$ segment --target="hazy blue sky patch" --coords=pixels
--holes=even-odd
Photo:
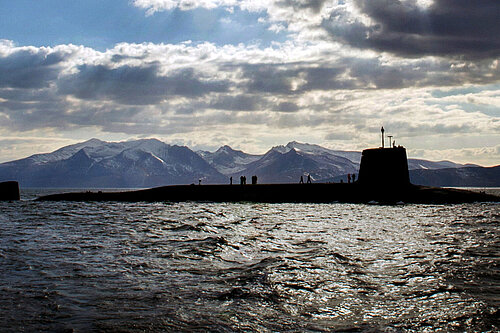
[[[147,16],[144,10],[137,8],[122,0],[93,0],[77,1],[55,0],[36,1],[28,0],[17,0],[15,1],[4,1],[0,6],[0,38],[15,41],[18,45],[52,46],[69,43],[86,46],[100,50],[111,48],[117,43],[125,42],[130,43],[177,43],[189,40],[196,42],[207,41],[218,45],[246,43],[259,43],[266,47],[272,41],[283,41],[287,38],[285,32],[275,33],[268,29],[269,24],[258,20],[266,14],[243,11],[237,8],[232,13],[223,8],[207,9],[201,8],[185,11],[178,9],[163,11]]]
[[[491,84],[489,85],[477,86],[461,87],[443,90],[444,89],[437,89],[431,92],[432,96],[438,98],[461,95],[476,93],[487,91],[496,91],[500,90],[500,84]]]

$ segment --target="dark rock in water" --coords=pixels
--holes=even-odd
[[[9,181],[5,182],[1,182],[0,185],[0,201],[20,200],[20,196],[19,185],[17,181]]]

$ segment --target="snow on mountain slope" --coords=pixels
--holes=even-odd
[[[91,140],[61,148],[51,153],[39,154],[34,155],[28,158],[34,163],[41,164],[59,161],[69,158],[84,147],[89,157],[97,161],[116,155],[127,149],[140,150],[155,154],[166,149],[166,144],[156,139],[145,139],[132,141],[114,142],[106,142],[96,139],[89,139]]]
[[[301,143],[294,141],[287,144],[286,147],[290,148],[294,148],[299,151],[317,155],[322,154],[329,154],[346,158],[357,164],[360,164],[361,158],[361,152],[351,151],[345,151],[333,150],[322,147],[318,145]],[[409,170],[418,169],[434,169],[451,168],[474,167],[478,165],[468,164],[466,165],[452,162],[450,161],[430,161],[421,159],[417,159],[409,158],[408,163]]]
[[[234,150],[228,146],[224,146],[213,152],[201,151],[197,153],[221,173],[228,176],[238,177],[239,175],[260,174],[263,180],[275,182],[279,179],[283,181],[289,179],[295,179],[301,173],[311,173],[318,180],[328,180],[341,175],[358,172],[361,158],[361,152],[332,150],[318,145],[292,141],[287,144],[273,147],[264,155],[250,155],[243,152]],[[409,169],[436,169],[454,167],[462,167],[462,165],[446,161],[437,162],[415,159],[408,159]],[[302,171],[298,171],[299,165],[289,165],[286,173],[283,165],[288,158],[288,163],[297,163],[302,165]],[[284,156],[292,151],[303,159],[290,159],[290,156]],[[315,165],[306,163],[305,158]],[[308,170],[303,166],[308,164]]]
[[[250,177],[257,174],[260,182],[296,182],[304,175],[310,174],[315,181],[329,181],[349,173],[358,173],[361,152],[332,150],[318,145],[295,142],[273,147],[264,155],[251,155],[224,145],[214,152],[200,151],[195,153],[187,147],[166,144],[156,139],[146,139],[118,142],[106,142],[96,139],[91,140],[61,148],[51,153],[34,155],[24,159],[0,164],[0,180],[18,180],[22,186],[92,187],[145,187],[172,184],[196,183],[201,178],[203,183],[227,183],[229,175],[238,178],[241,174]],[[409,169],[432,170],[446,168],[457,168],[465,166],[445,160],[436,162],[419,159],[408,159]]]
[[[446,186],[469,187],[496,187],[500,186],[500,166],[493,167],[468,167],[458,168],[428,169],[410,170],[410,181],[414,184],[430,186]]]
[[[332,150],[316,145],[299,143],[294,141],[287,144],[273,147],[265,155],[253,155],[247,154],[241,151],[233,150],[230,146],[225,146],[212,153],[203,151],[197,152],[202,157],[220,172],[228,176],[237,177],[242,174],[260,174],[262,181],[274,182],[293,181],[300,179],[300,175],[311,173],[315,179],[319,179],[328,178],[341,173],[346,173],[357,172],[356,163],[343,156],[335,155]],[[346,155],[361,154],[354,152],[345,152]]]
[[[262,182],[270,183],[283,182],[298,182],[301,176],[310,175],[316,181],[321,181],[335,176],[340,174],[357,172],[357,165],[351,161],[345,158],[324,153],[316,154],[285,146],[278,146],[271,149],[258,160],[249,164],[246,168],[238,173],[232,175],[236,178],[239,174],[250,175],[257,175]]]
[[[35,155],[21,160],[0,164],[0,180],[15,179],[19,181],[21,186],[28,187],[32,186],[77,187],[147,187],[171,184],[179,184],[194,183],[201,179],[206,183],[216,183],[225,182],[226,178],[199,156],[187,147],[172,146],[155,139],[149,139],[121,142],[106,142],[94,139],[82,143],[61,148],[52,153]]]
[[[345,158],[359,165],[361,158],[361,152],[351,151],[345,151],[333,150],[317,145],[313,144],[301,143],[294,141],[287,143],[286,147],[290,149],[293,148],[298,151],[301,151],[306,153],[318,155],[325,154],[337,156]]]
[[[460,168],[468,166],[478,166],[476,165],[470,165],[472,164],[465,165],[456,163],[449,161],[431,161],[419,159],[408,159],[408,169],[410,170],[423,169],[428,169],[435,170],[433,169],[455,168]]]
[[[221,147],[215,152],[201,151],[197,152],[200,156],[216,169],[223,174],[228,175],[239,172],[245,169],[247,165],[261,158],[261,155],[254,155],[248,154],[238,150],[235,150],[230,147],[226,145]]]
[[[28,158],[30,161],[36,164],[41,164],[59,161],[64,160],[69,158],[83,148],[93,148],[98,147],[106,143],[97,139],[91,139],[84,142],[66,146],[55,151],[50,153],[36,154],[29,157]]]

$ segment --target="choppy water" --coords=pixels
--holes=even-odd
[[[498,331],[500,295],[500,204],[377,206],[373,205],[327,204],[101,203],[39,202],[25,200],[13,203],[0,203],[0,326],[2,331],[217,331],[221,332],[244,331],[274,332],[279,331],[404,331]]]

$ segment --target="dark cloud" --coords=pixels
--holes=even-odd
[[[341,75],[345,73],[348,69],[345,63],[342,67],[316,67],[306,68],[302,71],[303,77],[306,82],[301,88],[302,91],[319,90],[330,90],[347,89],[356,88],[356,83],[352,80],[348,78],[342,78]]]
[[[307,61],[249,64],[242,60],[225,63],[218,62],[213,65],[218,74],[214,76],[202,75],[204,63],[193,63],[192,67],[163,74],[165,69],[153,60],[144,61],[142,66],[112,64],[92,65],[97,59],[83,59],[88,63],[75,68],[72,61],[66,61],[67,53],[49,52],[45,49],[29,48],[30,52],[18,49],[8,56],[0,57],[0,70],[5,75],[0,77],[0,127],[24,131],[42,128],[70,129],[90,126],[107,131],[131,134],[188,132],[200,124],[216,128],[218,124],[268,124],[274,121],[281,127],[314,126],[330,121],[334,112],[336,121],[352,124],[363,123],[368,116],[358,117],[359,104],[343,102],[356,98],[346,90],[391,89],[437,86],[460,86],[467,83],[480,84],[495,82],[500,79],[500,67],[490,59],[471,60],[435,58],[389,60],[385,57],[335,58],[322,61]],[[458,124],[462,127],[418,129],[430,133],[459,132],[468,129]],[[307,116],[310,112],[296,112],[301,110],[330,111],[329,116]],[[317,98],[304,98],[309,91],[332,91]],[[332,101],[337,90],[343,90],[341,99]],[[230,77],[233,82],[221,80],[219,77]],[[183,97],[181,102],[171,97]],[[339,118],[351,114],[353,118]],[[11,68],[19,75],[10,74]],[[69,94],[77,99],[67,98]],[[374,111],[372,117],[379,117]]]
[[[322,26],[336,39],[340,39],[355,47],[373,49],[379,51],[385,51],[408,57],[427,55],[446,56],[460,56],[470,59],[499,57],[500,53],[500,2],[496,0],[437,0],[428,8],[420,8],[410,1],[392,0],[355,0],[356,4],[362,12],[369,16],[375,23],[369,26],[365,25],[359,21],[351,22],[345,20],[348,14],[338,9],[332,12],[329,19],[324,20]]]
[[[426,123],[416,125],[410,122],[394,121],[388,120],[386,126],[384,123],[384,127],[389,128],[397,129],[398,133],[407,137],[420,136],[427,134],[440,134],[449,135],[461,133],[464,134],[476,132],[481,132],[481,128],[471,123],[465,124],[455,124],[439,123],[437,122],[433,124]]]
[[[295,103],[288,101],[284,102],[282,102],[278,104],[275,108],[276,111],[285,112],[292,112],[299,111],[300,109],[300,107]]]
[[[243,76],[247,81],[245,88],[249,93],[259,93],[280,94],[284,95],[291,94],[297,94],[313,90],[351,89],[357,86],[351,79],[341,78],[341,76],[348,68],[344,65],[341,67],[319,67],[312,64],[302,63],[303,64],[275,65],[270,65],[266,64],[260,65],[249,65],[243,66]]]
[[[79,67],[77,73],[61,79],[58,83],[59,93],[71,95],[84,100],[113,100],[121,104],[138,105],[156,104],[171,96],[181,96],[196,97],[212,92],[223,92],[228,90],[229,83],[217,80],[204,80],[191,69],[180,70],[167,76],[158,75],[159,68],[154,63],[145,67],[123,66],[116,68],[111,68],[101,65],[83,65]]]
[[[144,109],[139,106],[121,106],[114,103],[97,103],[84,101],[75,104],[66,100],[65,96],[58,96],[55,89],[0,89],[0,117],[5,114],[5,118],[0,125],[12,129],[23,131],[27,131],[39,128],[49,128],[68,129],[73,127],[90,126],[104,127],[111,123],[119,123],[133,121],[138,121],[132,118]]]
[[[48,88],[38,89],[33,89],[11,88],[0,89],[0,98],[7,100],[22,102],[36,102],[43,101],[47,102],[51,101],[56,102],[60,99],[55,93],[53,89]]]
[[[0,57],[0,87],[19,88],[40,88],[49,86],[50,82],[56,79],[59,74],[61,69],[60,64],[65,58],[64,54],[56,52],[52,53],[47,53],[39,51],[34,53],[32,50],[20,50],[4,57]]]
[[[357,87],[367,87],[381,89],[395,89],[413,86],[418,86],[420,82],[426,78],[429,74],[420,70],[415,70],[418,68],[418,64],[406,65],[399,65],[395,64],[391,65],[387,65],[381,64],[379,60],[371,58],[373,59],[350,59],[350,76],[355,79]]]
[[[152,121],[143,117],[139,119],[136,117],[143,109],[139,106],[129,106],[107,105],[105,106],[81,106],[78,111],[66,116],[67,121],[72,124],[76,124],[80,126],[96,126],[104,128],[111,126],[117,126],[129,123],[153,122]]]
[[[294,112],[300,109],[294,102],[289,101],[279,102],[273,101],[259,94],[252,95],[242,94],[230,95],[220,94],[207,103],[195,103],[194,109],[199,109],[203,110],[208,108],[225,111],[264,111],[269,110],[283,112]],[[190,108],[186,110],[183,106],[181,109],[176,110],[176,114],[191,114],[195,111]]]
[[[40,102],[24,103],[13,101],[8,101],[0,104],[0,114],[8,115],[8,119],[4,124],[4,126],[14,130],[27,131],[42,128],[57,128],[62,129],[68,127],[70,123],[67,116],[66,111],[69,106],[63,102],[56,103],[48,102]]]
[[[327,0],[280,0],[275,2],[276,5],[282,7],[291,7],[295,10],[300,10],[307,9],[311,10],[316,13],[320,11],[326,1]]]
[[[22,130],[30,130],[38,128],[53,128],[57,127],[64,128],[68,124],[67,119],[67,110],[72,108],[66,101],[56,94],[54,89],[49,88],[37,89],[15,88],[5,88],[0,90],[0,116],[4,115],[5,119],[2,122],[1,126],[11,129]]]
[[[461,61],[438,60],[425,58],[411,61],[392,62],[388,63],[379,58],[343,58],[332,64],[319,65],[306,63],[283,65],[244,65],[241,70],[243,78],[247,83],[242,88],[247,92],[253,94],[260,94],[265,93],[277,95],[298,95],[310,91],[319,91],[365,89],[396,89],[414,87],[453,86],[467,84],[488,84],[500,80],[500,67],[495,65],[491,60]]]
[[[248,80],[245,88],[248,92],[253,93],[287,94],[292,93],[293,92],[292,81],[299,73],[296,69],[291,69],[286,66],[281,66],[265,64],[261,64],[259,65],[246,65],[242,66],[243,73],[243,77]]]
[[[325,140],[332,141],[349,141],[356,137],[360,137],[359,136],[356,131],[353,135],[353,133],[339,132],[333,132],[335,133],[330,133],[324,136]]]
[[[115,54],[111,57],[111,61],[115,63],[118,63],[127,60],[143,60],[147,58],[147,56],[146,54],[138,56],[135,56],[123,54]]]
[[[380,80],[382,73],[380,66],[376,59],[367,62],[361,61],[359,63],[354,59],[345,59],[342,67],[309,67],[311,64],[303,64],[292,69],[280,66],[263,65],[259,66],[257,65],[245,66],[243,72],[244,79],[247,79],[246,91],[253,93],[267,93],[277,95],[284,95],[301,94],[308,91],[319,90],[364,89],[372,87],[376,85],[375,80]],[[393,84],[394,87],[401,82],[402,78],[392,78],[398,82]],[[386,77],[385,87],[387,87],[391,78]],[[349,71],[351,72],[349,76],[342,75]],[[369,69],[368,73],[363,72],[364,68]]]
[[[258,96],[240,95],[233,96],[227,95],[223,95],[225,96],[220,96],[209,104],[209,107],[214,109],[234,111],[253,111],[257,110],[262,107],[262,103],[261,98],[257,97]]]
[[[115,128],[128,123],[138,123],[148,120],[137,116],[144,109],[140,106],[134,106],[126,105],[124,106],[107,104],[96,106],[92,103],[88,104],[84,103],[77,105],[71,104],[62,99],[57,102],[35,102],[25,103],[13,101],[9,101],[0,103],[0,116],[3,114],[8,115],[7,119],[2,125],[14,130],[26,131],[43,128],[56,128],[60,130],[67,130],[74,127],[80,127],[93,126],[105,129],[111,126]]]

